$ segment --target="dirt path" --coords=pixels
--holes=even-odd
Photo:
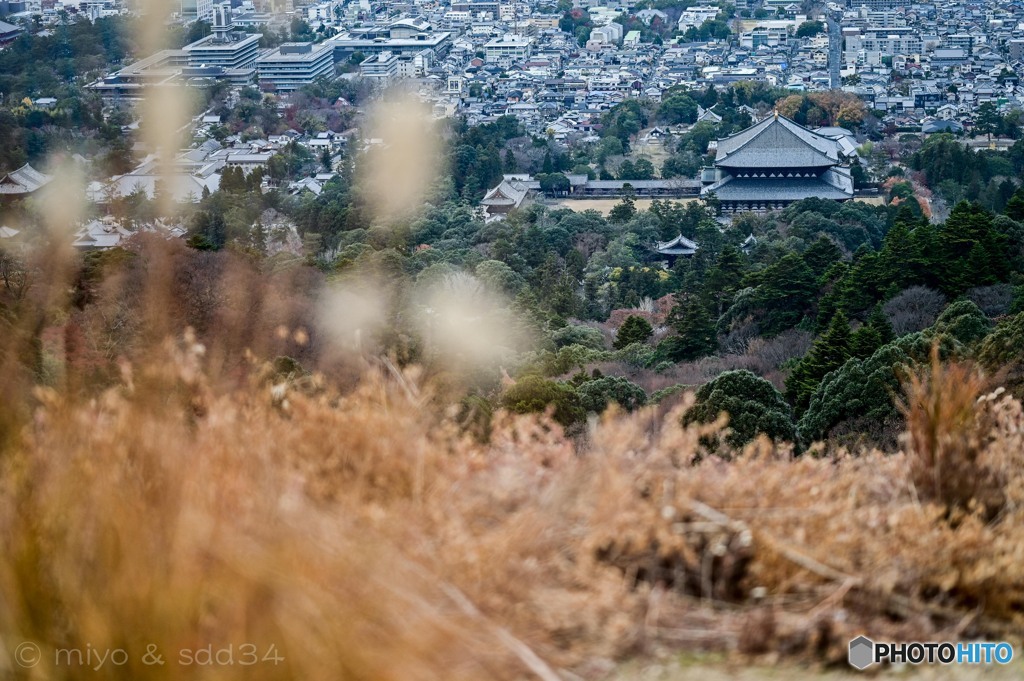
[[[627,158],[633,161],[643,158],[650,161],[659,177],[662,165],[671,155],[665,150],[664,140],[653,140],[643,139],[646,131],[642,131],[638,136],[639,139],[633,144],[633,151]]]

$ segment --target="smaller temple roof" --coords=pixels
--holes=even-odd
[[[91,221],[81,227],[75,234],[76,238],[72,245],[77,248],[84,249],[108,249],[119,245],[123,239],[131,235],[131,232],[120,226],[112,219],[100,219]]]
[[[693,255],[699,247],[695,242],[681,235],[667,242],[656,242],[655,251],[663,255],[679,256],[680,255]]]
[[[499,185],[489,191],[480,203],[486,206],[519,206],[528,193],[528,189],[516,180],[503,180]]]
[[[21,167],[0,178],[0,194],[16,196],[30,194],[51,182],[53,178],[36,170],[26,163]]]
[[[698,106],[698,115],[697,120],[698,122],[705,121],[715,123],[719,123],[723,120],[720,115],[713,111],[713,107],[706,109],[699,105]]]

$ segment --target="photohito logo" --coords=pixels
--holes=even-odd
[[[864,636],[860,636],[850,641],[849,645],[848,660],[851,665],[859,670],[863,670],[874,662],[873,653],[874,644],[871,640]]]
[[[859,636],[849,642],[848,658],[849,664],[859,670],[863,670],[873,664],[882,662],[918,664],[996,664],[1005,665],[1012,661],[1014,654],[1013,646],[1006,642],[911,642],[905,643],[875,642],[864,636]]]

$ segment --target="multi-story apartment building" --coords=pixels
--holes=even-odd
[[[748,32],[742,33],[740,37],[740,46],[751,49],[756,49],[762,46],[775,47],[788,44],[789,32],[787,27],[780,27],[758,26]]]
[[[306,17],[307,21],[314,25],[324,22],[332,22],[335,18],[335,9],[338,5],[333,2],[321,2],[305,7]]]
[[[906,7],[912,5],[915,0],[846,0],[847,7],[857,9],[855,8],[865,7],[870,10],[885,10],[897,7]]]
[[[1019,61],[1024,60],[1024,39],[1018,38],[1007,41],[1008,50],[1011,61]]]
[[[922,53],[922,39],[918,32],[913,27],[894,27],[888,28],[868,27],[855,34],[844,31],[845,49],[848,55],[857,56],[863,53],[867,56],[868,61],[872,61],[871,57],[873,53],[884,55],[913,55]],[[846,62],[853,61],[848,56]]]
[[[406,30],[405,25],[387,29],[355,29],[324,41],[335,49],[334,61],[343,61],[357,52],[367,56],[387,51],[397,54],[403,57],[415,55],[426,49],[431,50],[438,59],[443,58],[451,47],[452,32],[436,32],[431,30],[415,33]]]
[[[590,40],[595,43],[613,46],[621,42],[623,35],[623,26],[616,22],[610,22],[609,24],[595,29],[591,32]]]
[[[905,15],[901,12],[890,10],[882,10],[874,11],[862,6],[853,11],[848,11],[843,18],[843,26],[850,26],[884,28],[905,27],[907,23]]]
[[[975,36],[968,34],[959,33],[944,36],[941,41],[942,47],[952,49],[961,49],[965,50],[967,54],[971,54],[973,50],[976,40]]]

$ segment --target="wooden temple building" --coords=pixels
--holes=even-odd
[[[33,194],[51,182],[53,178],[36,170],[26,163],[25,165],[0,177],[0,200],[23,198]]]
[[[712,194],[720,201],[720,212],[725,215],[750,211],[763,212],[780,209],[796,201],[812,197],[842,201],[852,199],[854,192],[849,166],[851,159],[847,157],[841,144],[836,140],[814,132],[777,113],[729,137],[718,141],[714,166],[703,171],[701,195],[706,197]]]
[[[529,176],[506,175],[499,185],[489,190],[481,201],[480,206],[485,222],[489,222],[503,219],[511,210],[519,208],[526,199],[533,188],[524,178],[529,178]]]
[[[657,241],[653,249],[656,254],[664,259],[668,266],[671,266],[677,258],[694,256],[699,248],[698,244],[680,234],[675,238],[665,242]]]

